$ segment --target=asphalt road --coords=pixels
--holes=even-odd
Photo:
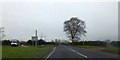
[[[56,47],[55,47],[52,52],[48,55],[46,59],[53,58],[118,58],[118,56],[112,54],[95,51],[93,51],[86,49],[81,48],[70,46],[60,45]]]

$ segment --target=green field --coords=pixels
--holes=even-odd
[[[32,46],[18,47],[4,46],[2,46],[2,58],[42,58],[50,52],[55,46],[51,45],[47,45],[43,46],[36,46],[38,47]]]
[[[120,48],[114,47],[110,48],[112,47],[108,47],[104,49],[101,51],[106,52],[118,54],[120,55]]]
[[[120,48],[116,47],[106,47],[94,46],[78,46],[76,47],[84,48],[88,49],[93,50],[104,52],[112,53],[115,54],[119,54],[120,56]]]
[[[0,46],[0,58],[2,58],[2,46]]]

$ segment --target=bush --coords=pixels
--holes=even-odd
[[[111,44],[112,46],[116,47],[120,47],[120,41],[112,41]]]
[[[106,46],[107,45],[106,42],[102,41],[84,41],[84,45],[95,46]],[[79,42],[74,42],[71,44],[76,45],[83,45],[83,41]]]
[[[2,43],[2,45],[11,45],[11,41],[9,40],[3,40]]]

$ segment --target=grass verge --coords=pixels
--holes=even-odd
[[[2,46],[0,44],[0,60],[2,57]]]
[[[120,48],[116,47],[106,47],[94,46],[78,46],[76,47],[89,49],[91,50],[95,50],[98,51],[111,53],[120,55]]]
[[[108,47],[106,48],[101,51],[106,52],[117,54],[120,55],[120,48],[114,47]]]
[[[52,48],[56,46],[53,45],[47,45],[43,46],[39,46],[35,47],[33,46],[19,47],[3,46],[2,47],[2,58],[42,58],[47,54],[48,54],[51,49],[54,49]]]

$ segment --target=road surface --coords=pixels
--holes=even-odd
[[[56,47],[55,47],[51,53],[45,58],[48,60],[50,59],[48,58],[118,58],[118,56],[112,54],[106,53],[101,52],[93,51],[86,49],[76,47],[70,46],[60,45]]]

